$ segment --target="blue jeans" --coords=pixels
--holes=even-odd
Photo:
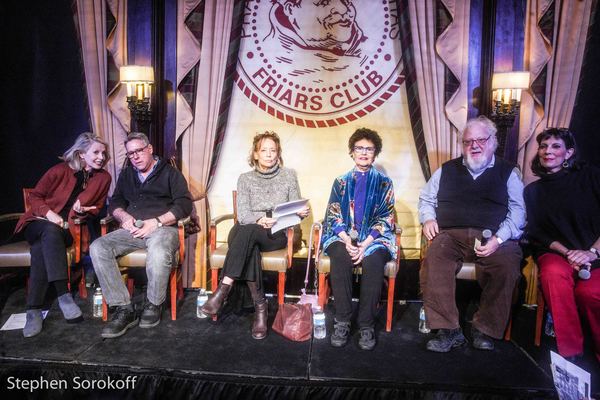
[[[130,232],[124,229],[119,229],[97,239],[90,245],[90,253],[96,274],[99,280],[106,302],[111,306],[123,306],[131,303],[129,294],[121,276],[117,263],[116,258],[136,250],[147,249],[146,266],[146,273],[148,278],[147,297],[149,301],[156,305],[162,304],[166,297],[166,292],[170,271],[176,260],[176,252],[179,247],[177,227],[163,226],[154,231],[151,235],[144,239],[133,237]]]

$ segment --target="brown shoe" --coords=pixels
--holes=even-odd
[[[255,303],[255,312],[253,324],[252,329],[252,337],[255,339],[264,339],[267,335],[268,326],[267,328],[268,313],[268,304],[265,298],[262,303]]]
[[[216,315],[221,309],[230,291],[232,286],[225,284],[221,282],[218,287],[216,291],[209,297],[205,304],[201,308],[202,312],[208,315]]]

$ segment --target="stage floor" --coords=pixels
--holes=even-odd
[[[421,393],[463,393],[468,397],[494,395],[504,398],[545,398],[554,396],[551,376],[514,342],[500,341],[493,352],[482,352],[466,346],[443,355],[425,351],[424,345],[429,336],[419,333],[417,328],[420,303],[397,305],[392,333],[385,333],[382,325],[377,327],[378,344],[373,352],[360,351],[357,346],[357,332],[353,330],[353,339],[344,349],[330,347],[328,339],[294,343],[271,331],[264,341],[253,340],[250,334],[252,314],[229,314],[215,322],[209,319],[197,319],[195,315],[195,292],[188,292],[178,311],[178,321],[171,321],[169,311],[164,311],[162,323],[153,329],[134,328],[118,339],[101,339],[100,332],[103,324],[101,320],[91,318],[91,300],[77,299],[85,315],[85,321],[76,325],[66,324],[56,304],[52,306],[44,324],[44,331],[34,338],[24,339],[20,330],[0,331],[0,373],[4,378],[0,392],[7,389],[6,379],[12,375],[34,380],[51,371],[51,376],[72,376],[95,374],[141,375],[148,385],[151,377],[157,378],[151,385],[157,390],[166,378],[183,379],[184,387],[194,388],[193,382],[216,382],[250,388],[259,384],[265,391],[267,387],[297,387],[328,388],[369,388],[384,389],[400,396]],[[24,312],[24,290],[20,289],[10,295],[0,315],[2,325],[12,313]],[[332,306],[326,309],[328,335],[332,332]],[[270,299],[270,324],[276,312],[276,299]],[[264,398],[266,393],[259,390],[256,395]],[[380,316],[383,322],[383,309]]]

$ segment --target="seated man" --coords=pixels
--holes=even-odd
[[[520,237],[525,220],[525,211],[519,170],[513,165],[493,155],[497,147],[496,128],[493,122],[483,116],[467,121],[462,138],[462,156],[444,163],[433,175],[421,192],[419,203],[419,217],[423,227],[423,233],[431,242],[420,272],[420,283],[423,296],[426,317],[430,328],[438,330],[437,335],[426,344],[429,351],[446,352],[466,342],[459,324],[459,315],[455,300],[455,277],[463,262],[474,262],[478,265],[477,280],[482,289],[479,309],[473,317],[472,326],[473,347],[482,350],[492,350],[494,346],[493,338],[499,339],[503,336],[509,316],[513,291],[520,274],[521,251],[516,240]],[[487,228],[494,234],[484,245],[475,243]]]
[[[151,328],[159,324],[171,268],[179,244],[176,224],[179,219],[189,216],[192,210],[192,202],[186,181],[182,174],[165,161],[153,156],[153,148],[144,133],[131,133],[124,144],[131,164],[120,173],[108,210],[121,223],[121,228],[95,240],[90,247],[91,258],[105,298],[109,306],[117,306],[114,318],[105,327],[102,332],[103,338],[113,338],[123,335],[127,330],[138,323],[129,295],[118,268],[116,258],[139,249],[147,249],[146,270],[148,280],[147,297],[139,326],[143,328]]]

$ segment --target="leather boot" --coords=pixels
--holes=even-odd
[[[255,339],[263,339],[266,337],[268,328],[267,326],[268,314],[268,303],[264,295],[263,291],[258,289],[256,282],[251,281],[247,281],[247,284],[250,289],[253,300],[254,301],[255,311],[254,319],[252,329],[252,337]]]
[[[201,309],[205,314],[210,315],[216,315],[221,309],[230,291],[232,286],[225,284],[221,282],[218,287],[216,291],[211,295]]]

